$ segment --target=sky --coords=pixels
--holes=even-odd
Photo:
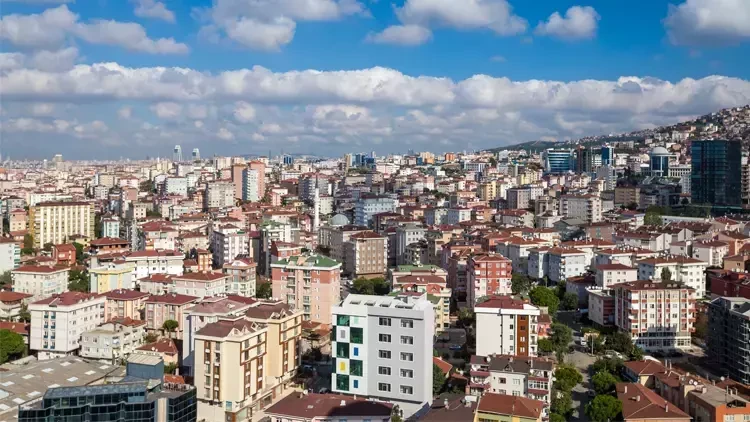
[[[587,1],[541,0],[0,0],[0,133],[3,155],[15,159],[42,159],[61,153],[68,159],[107,159],[170,156],[175,143],[186,152],[199,147],[203,156],[289,153],[335,156],[348,152],[404,153],[408,150],[441,152],[483,149],[534,140],[560,140],[643,129],[678,122],[722,108],[750,104],[750,0],[593,0]]]

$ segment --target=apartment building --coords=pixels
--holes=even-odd
[[[247,232],[232,224],[228,224],[219,227],[211,233],[213,256],[213,261],[215,268],[221,268],[239,256],[247,256],[251,254],[249,243],[249,236]]]
[[[223,319],[206,325],[195,333],[195,356],[194,381],[197,393],[198,405],[198,419],[211,421],[240,420],[248,420],[267,403],[271,401],[274,391],[268,388],[268,378],[265,371],[269,353],[267,335],[267,327],[247,320],[241,317],[234,319]]]
[[[106,298],[95,294],[76,292],[63,292],[31,303],[28,308],[31,315],[31,328],[30,349],[37,352],[37,356],[41,361],[73,354],[80,349],[80,339],[83,332],[94,330],[99,324],[104,323]]]
[[[691,333],[694,332],[696,294],[694,289],[677,283],[668,283],[642,280],[638,281],[623,283],[612,286],[615,303],[615,325],[621,330],[630,334],[634,344],[648,352],[687,349],[691,347]]]
[[[129,318],[135,320],[142,320],[143,316],[141,315],[145,308],[145,301],[150,295],[148,292],[138,291],[130,289],[118,289],[109,291],[102,295],[106,298],[105,317],[106,321],[116,318]]]
[[[467,301],[468,305],[473,307],[478,299],[485,296],[496,295],[506,295],[511,294],[511,285],[512,263],[510,260],[501,255],[492,253],[475,255],[467,260]]]
[[[355,399],[347,395],[304,393],[300,394],[294,393],[287,396],[269,408],[264,413],[270,417],[270,422],[297,422],[320,421],[329,420],[333,414],[339,420],[344,420],[348,422],[364,422],[389,421],[393,410],[391,404],[375,402],[359,398]]]
[[[206,188],[206,193],[204,197],[204,208],[206,209],[231,207],[235,205],[235,189],[234,184],[229,181],[225,182],[217,181],[208,184]]]
[[[0,321],[13,321],[17,319],[22,308],[26,304],[32,299],[32,295],[28,294],[10,291],[0,291]]]
[[[13,281],[13,291],[32,295],[32,301],[36,301],[58,294],[68,291],[69,275],[69,268],[65,267],[59,267],[32,265],[24,265],[12,271],[11,274]]]
[[[553,362],[543,358],[506,355],[493,355],[485,357],[473,356],[470,362],[470,382],[467,386],[467,394],[481,396],[486,393],[491,393],[512,396],[518,396],[541,401],[548,407],[551,403],[551,391],[553,382],[554,366]]]
[[[717,241],[697,241],[692,244],[692,257],[703,262],[706,262],[709,267],[722,267],[724,258],[729,254],[729,245],[727,242]]]
[[[588,293],[588,301],[589,319],[600,326],[611,326],[614,324],[615,308],[615,301],[613,296],[608,292],[610,291],[599,287],[591,287],[587,289]]]
[[[683,284],[693,289],[697,298],[704,297],[706,290],[706,285],[705,272],[707,267],[707,263],[693,258],[677,256],[649,258],[644,260],[637,261],[638,269],[638,280],[661,280],[662,272],[664,268],[669,269],[671,276],[671,281],[675,281]]]
[[[479,422],[490,421],[536,422],[541,422],[549,416],[546,412],[544,403],[540,401],[518,396],[511,396],[492,393],[488,393],[481,397],[477,406],[476,414],[474,420]]]
[[[637,268],[627,266],[619,263],[613,264],[603,264],[596,267],[596,274],[595,278],[597,286],[606,289],[616,284],[635,281],[638,279],[638,272]]]
[[[125,258],[126,261],[135,264],[134,273],[134,277],[139,280],[154,274],[177,275],[182,275],[184,270],[183,267],[184,254],[175,250],[144,250],[130,253]]]
[[[364,196],[355,203],[354,218],[354,222],[356,225],[368,227],[372,225],[374,215],[385,212],[395,212],[398,205],[398,201],[390,197],[384,196]]]
[[[310,320],[327,324],[331,324],[331,315],[329,310],[340,302],[340,280],[341,264],[335,260],[322,255],[308,253],[286,258],[271,264],[272,292],[272,297],[280,300],[296,309],[303,309],[304,320]]]
[[[178,322],[178,328],[170,336],[175,339],[183,339],[183,331],[184,311],[192,304],[198,301],[198,297],[172,293],[162,295],[151,295],[145,302],[145,319],[147,323],[146,329],[151,332],[161,332],[164,322],[168,320],[172,320]]]
[[[257,170],[247,168],[242,170],[241,177],[241,198],[243,201],[256,202],[262,198],[262,193],[259,189],[259,185],[261,178],[261,176]]]
[[[173,288],[173,292],[178,294],[187,295],[198,297],[210,297],[220,295],[227,293],[227,286],[229,282],[229,276],[220,272],[194,272],[172,277]]]
[[[46,243],[59,244],[64,243],[72,236],[77,235],[92,239],[96,238],[95,227],[95,211],[93,203],[83,202],[44,202],[31,207],[29,211],[30,231],[34,247],[41,249]]]
[[[409,417],[417,411],[432,402],[432,347],[434,332],[433,306],[427,299],[427,295],[397,297],[360,295],[352,294],[332,309],[333,318],[332,343],[334,371],[331,390],[337,393],[355,395],[396,404],[404,411],[404,417]]]
[[[708,309],[708,324],[707,337],[708,354],[716,365],[724,369],[729,377],[739,382],[746,384],[750,383],[750,359],[748,352],[750,345],[750,299],[741,297],[718,297],[710,302]]]
[[[585,252],[577,249],[556,247],[549,249],[547,254],[549,258],[548,275],[550,281],[557,282],[565,280],[585,274],[590,263]]]
[[[615,388],[617,397],[622,404],[622,413],[623,421],[628,422],[689,422],[693,419],[686,413],[678,407],[661,397],[655,392],[640,384],[636,383],[617,383]]]
[[[537,352],[538,326],[538,318],[541,314],[540,309],[526,302],[507,296],[494,296],[474,307],[476,315],[477,332],[483,334],[477,337],[477,345],[476,352],[478,356],[501,355],[536,356]]]
[[[222,267],[223,273],[228,277],[227,284],[227,293],[232,294],[236,294],[241,296],[252,297],[256,297],[256,272],[257,264],[250,258],[235,258]]]
[[[350,236],[349,241],[344,244],[345,256],[345,265],[344,272],[354,278],[364,277],[368,278],[375,277],[382,277],[385,275],[387,268],[388,245],[387,238],[372,231],[364,231]]]
[[[595,223],[602,220],[602,206],[601,197],[594,195],[563,195],[561,198],[561,215],[566,218],[578,218],[587,223]]]
[[[12,270],[20,266],[21,262],[21,246],[11,238],[0,238],[0,273],[4,273]]]
[[[124,260],[118,260],[109,262],[103,262],[100,266],[89,269],[90,289],[91,293],[105,293],[114,290],[127,289],[131,289],[135,287],[135,280],[133,277],[133,271],[135,266],[132,262],[128,262]]]
[[[146,322],[142,320],[135,320],[128,318],[116,318],[109,321],[92,330],[84,332],[81,337],[79,356],[86,358],[105,361],[115,365],[119,365],[121,361],[143,344],[145,333]]]

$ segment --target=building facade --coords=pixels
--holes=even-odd
[[[38,204],[29,208],[30,233],[33,239],[34,248],[42,249],[46,243],[58,244],[65,243],[73,235],[83,236],[89,239],[96,239],[95,226],[95,211],[93,203],[81,202],[48,202]]]
[[[711,204],[715,206],[733,206],[740,207],[742,203],[742,185],[741,181],[742,169],[742,143],[738,140],[694,140],[691,144],[691,202],[695,204]]]
[[[302,309],[305,320],[310,320],[327,324],[331,324],[331,315],[329,310],[340,301],[340,283],[341,263],[325,256],[313,254],[305,254],[288,257],[271,264],[271,272],[273,297],[280,300],[296,309]]]
[[[477,345],[476,352],[478,356],[484,357],[495,354],[500,355],[537,356],[538,324],[538,318],[541,314],[540,309],[532,305],[508,296],[494,296],[476,305],[474,309],[476,316],[477,331],[484,334],[477,336]]]

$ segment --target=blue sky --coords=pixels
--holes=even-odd
[[[750,2],[743,0],[612,1],[400,0],[225,0],[206,1],[19,0],[2,3],[0,29],[1,124],[6,155],[31,158],[53,154],[64,144],[75,158],[103,158],[166,155],[178,138],[185,148],[199,147],[210,154],[261,153],[282,150],[301,153],[358,151],[401,152],[409,148],[439,151],[490,147],[536,139],[560,139],[627,130],[673,122],[700,113],[750,102]]]

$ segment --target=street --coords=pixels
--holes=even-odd
[[[565,355],[565,362],[574,366],[579,369],[583,377],[583,382],[575,387],[572,392],[572,397],[574,412],[572,420],[588,422],[589,420],[585,413],[585,407],[591,399],[588,392],[591,387],[589,383],[590,379],[589,369],[592,364],[596,361],[596,357],[590,355],[579,351],[575,351]]]

